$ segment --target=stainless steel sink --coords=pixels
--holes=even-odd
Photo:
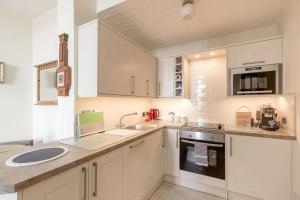
[[[149,125],[134,125],[126,127],[125,128],[125,129],[134,130],[146,130],[153,129],[157,127],[158,126],[153,124]]]

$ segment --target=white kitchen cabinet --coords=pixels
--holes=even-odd
[[[135,47],[130,43],[116,34],[106,27],[102,25],[99,25],[99,44],[98,61],[99,65],[98,78],[98,94],[124,95],[133,95],[134,87],[134,79],[132,73],[132,62],[134,58]]]
[[[104,25],[100,24],[97,19],[79,27],[78,32],[78,97],[95,97],[99,95],[114,95],[137,96],[148,96],[152,97],[156,96],[156,79],[157,63],[156,58],[152,56],[123,37],[114,32]]]
[[[189,72],[188,61],[183,56],[179,56],[175,57],[172,56],[170,57],[159,58],[158,69],[158,97],[175,98],[188,98],[190,97],[190,93]]]
[[[175,68],[174,57],[166,57],[164,58],[160,58],[158,62],[158,97],[174,97],[175,95],[175,89],[174,91],[175,83],[174,81],[175,77],[175,73],[174,75]]]
[[[291,154],[291,140],[286,140],[246,136],[230,135],[226,135],[226,157],[227,167],[226,165],[228,188],[229,196],[231,200],[240,200],[241,199],[240,195],[243,195],[255,198],[267,200],[291,200],[291,165],[292,161]]]
[[[86,163],[52,177],[46,180],[36,184],[23,190],[23,196],[22,200],[88,200],[88,164]]]
[[[147,143],[145,145],[147,154],[149,155],[148,159],[148,164],[147,164],[149,171],[148,177],[147,179],[148,191],[150,191],[154,188],[155,188],[162,178],[164,174],[164,153],[163,155],[164,149],[164,134],[163,130],[161,130],[154,133],[152,134],[146,138]]]
[[[123,147],[123,174],[124,200],[141,200],[146,198],[163,177],[163,168],[164,170],[163,161],[163,131],[158,131],[150,135]]]
[[[134,95],[137,96],[143,96],[156,97],[157,72],[157,59],[145,52],[140,49],[136,48],[133,55],[134,55],[133,71],[134,83]]]
[[[179,170],[180,172],[179,165],[179,130],[177,129],[167,129],[166,132],[166,152],[167,150],[166,156],[167,156],[166,160],[167,160],[166,172],[168,175],[177,176],[175,177],[179,176]]]
[[[228,50],[228,67],[231,68],[243,67],[257,65],[265,65],[270,64],[283,63],[283,42],[282,38],[277,38],[279,39],[274,39],[268,40],[252,43],[229,47]]]
[[[122,183],[123,169],[122,148],[113,151],[108,153],[100,157],[89,162],[89,200],[123,200],[123,181]]]
[[[123,168],[124,166],[123,172],[124,200],[142,200],[147,192],[147,177],[148,179],[147,162],[148,156],[145,152],[145,148],[146,138],[143,138],[139,140],[127,145],[123,147]]]

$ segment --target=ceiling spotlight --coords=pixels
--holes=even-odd
[[[213,56],[215,55],[215,52],[211,52],[210,55]]]
[[[192,19],[192,18],[194,14],[194,4],[193,0],[184,0],[181,8],[181,15],[184,20],[188,20]]]
[[[199,58],[200,56],[201,55],[197,54],[196,53],[195,58]]]

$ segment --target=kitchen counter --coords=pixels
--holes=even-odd
[[[258,128],[227,126],[225,126],[223,130],[209,130],[198,128],[194,128],[185,126],[186,123],[176,123],[170,122],[158,121],[149,124],[156,124],[158,127],[148,130],[142,131],[134,135],[120,140],[97,150],[87,150],[64,144],[58,142],[54,142],[42,145],[32,147],[16,146],[0,146],[0,194],[16,192],[58,174],[98,157],[151,134],[166,127],[175,129],[188,130],[205,131],[214,132],[222,134],[234,134],[259,137],[276,138],[280,139],[295,140],[295,136],[291,135],[286,131],[280,130],[275,132],[269,131],[264,131]],[[5,163],[8,158],[28,150],[37,149],[43,147],[66,147],[69,151],[69,153],[58,159],[38,165],[23,167],[8,167]]]
[[[155,122],[150,124],[156,124],[158,127],[149,130],[141,131],[139,133],[129,137],[127,137],[104,147],[96,150],[87,150],[64,144],[60,143],[59,141],[36,146],[32,147],[16,146],[12,146],[6,145],[0,146],[0,168],[0,194],[12,193],[17,192],[25,188],[49,178],[60,173],[84,163],[121,147],[142,138],[166,127],[166,125],[171,128],[179,128],[185,124],[181,123],[173,123]],[[43,147],[65,147],[69,150],[68,154],[58,159],[38,165],[22,167],[9,167],[5,165],[6,160],[13,156],[18,154],[29,150],[42,148]]]
[[[295,137],[294,131],[290,131],[282,129],[276,130],[278,131],[273,131],[263,130],[257,127],[243,127],[231,125],[224,125],[224,127],[222,130],[208,129],[204,128],[192,127],[185,126],[181,127],[181,130],[203,131],[208,132],[222,134],[241,135],[247,136],[260,137],[277,139],[292,140],[296,140],[296,135]]]

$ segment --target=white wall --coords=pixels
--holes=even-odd
[[[300,15],[299,11],[300,9],[300,2],[297,0],[290,0],[290,3],[287,9],[283,19],[281,23],[281,27],[284,35],[284,57],[285,65],[287,69],[286,71],[287,77],[285,88],[287,93],[296,93],[300,94],[300,81],[299,77],[300,71],[300,61],[299,57],[300,47],[300,25],[299,21]]]
[[[83,0],[57,0],[57,8],[50,10],[42,15],[33,20],[33,33],[34,40],[33,49],[34,55],[33,59],[35,64],[46,62],[52,60],[58,59],[58,47],[59,43],[58,36],[63,33],[67,33],[69,37],[68,44],[68,55],[69,61],[68,65],[72,68],[72,86],[70,90],[70,95],[67,97],[58,97],[58,106],[35,106],[34,111],[34,139],[37,141],[49,142],[74,136],[74,120],[75,106],[77,66],[77,50],[76,52],[77,44],[77,26],[95,18],[96,16],[96,0],[87,1]],[[34,80],[36,80],[36,74],[35,76]],[[34,97],[36,99],[36,93]]]
[[[296,102],[296,120],[297,124],[296,128],[297,132],[297,141],[294,142],[293,150],[294,154],[293,171],[293,196],[294,200],[300,200],[300,96],[299,98],[300,90],[300,81],[299,77],[300,73],[300,59],[299,55],[300,49],[300,25],[299,21],[300,17],[300,0],[290,0],[289,5],[281,22],[281,25],[284,36],[284,57],[285,65],[287,68],[287,72],[286,91],[293,93],[297,93],[298,95]]]
[[[100,112],[104,112],[105,129],[115,128],[119,122],[120,118],[123,114],[133,113],[134,112],[138,112],[138,116],[131,116],[124,119],[124,123],[128,124],[137,122],[141,120],[142,112],[145,112],[149,110],[151,103],[151,98],[144,98],[122,97],[101,97],[97,98],[81,98],[76,101],[76,108],[77,114],[84,110],[94,110]]]
[[[32,52],[31,20],[20,16],[16,13],[11,13],[5,10],[1,10],[0,15],[0,25],[1,29],[0,34],[0,60],[6,63],[7,67],[7,71],[6,75],[7,81],[5,84],[0,84],[0,142],[20,140],[32,139],[32,61]]]
[[[57,31],[57,9],[55,8],[48,11],[37,18],[33,19],[32,23],[33,45],[33,65],[35,65],[54,60],[58,60],[58,47],[59,43]],[[54,132],[57,132],[57,118],[58,106],[43,106],[35,105],[33,109],[33,137],[35,141],[50,141],[56,138]],[[33,76],[34,102],[36,102],[36,69],[33,69]]]
[[[294,100],[293,96],[273,97],[275,96],[245,97],[227,97],[226,92],[226,81],[227,83],[226,74],[227,67],[226,62],[226,57],[215,57],[217,58],[193,60],[189,62],[190,74],[191,99],[154,99],[152,102],[153,107],[159,108],[163,118],[167,120],[169,112],[175,112],[176,115],[181,116],[187,116],[191,122],[201,119],[207,122],[221,123],[233,125],[236,123],[235,116],[236,111],[242,106],[247,106],[251,111],[254,118],[257,111],[262,104],[270,103],[275,107],[279,109],[279,119],[283,116],[287,118],[288,125],[287,128],[293,130],[295,125],[294,114]]]

